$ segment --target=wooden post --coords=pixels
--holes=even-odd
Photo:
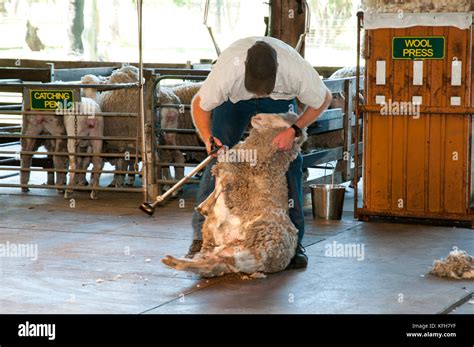
[[[270,31],[270,36],[282,40],[294,48],[297,45],[300,35],[304,33],[305,29],[305,16],[306,18],[305,8],[302,1],[300,2],[296,0],[271,0],[270,3],[271,8]],[[301,50],[301,54],[304,58],[304,42]]]
[[[345,97],[344,106],[343,125],[344,137],[343,164],[344,162],[342,173],[343,181],[347,181],[351,180],[351,167],[352,155],[351,151],[352,139],[352,131],[353,109],[353,99],[354,95],[359,95],[356,93],[354,93],[355,89],[354,82],[356,81],[352,79],[350,80],[344,80],[344,93]],[[358,141],[356,141],[357,146]]]
[[[153,88],[156,77],[153,73],[153,70],[146,69],[144,72],[145,83],[144,88],[144,101],[145,129],[146,153],[142,153],[142,157],[147,159],[142,161],[143,165],[147,164],[147,170],[145,170],[147,177],[147,197],[148,201],[154,201],[158,193],[158,187],[156,183],[155,160],[156,146],[155,119],[156,119],[153,102],[153,95],[154,91]]]

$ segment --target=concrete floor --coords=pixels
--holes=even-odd
[[[164,207],[158,209],[154,217],[148,217],[137,209],[141,201],[140,194],[101,193],[99,201],[89,201],[87,192],[75,193],[75,207],[52,191],[38,190],[22,195],[17,189],[0,189],[0,244],[38,244],[38,259],[0,257],[0,313],[293,313],[440,313],[474,291],[474,281],[461,281],[436,278],[427,273],[434,259],[445,257],[454,245],[474,255],[474,231],[466,229],[378,223],[361,223],[352,219],[352,192],[348,191],[343,221],[326,222],[312,220],[310,208],[307,209],[307,233],[304,241],[309,259],[308,269],[287,271],[258,280],[243,280],[238,274],[217,279],[204,280],[183,272],[174,272],[159,261],[165,254],[180,255],[185,254],[191,238],[190,220],[193,207],[194,189],[188,188],[184,195],[184,207],[180,208],[178,200],[172,200]],[[352,257],[328,257],[326,251],[333,243],[340,244],[353,244],[364,247],[363,261]],[[467,302],[452,312],[474,314],[474,305]]]

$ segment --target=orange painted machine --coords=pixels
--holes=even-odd
[[[472,194],[473,149],[472,134],[474,106],[472,69],[473,65],[473,38],[472,13],[359,13],[359,33],[362,26],[365,30],[364,51],[366,62],[364,88],[366,105],[358,108],[357,117],[363,120],[364,163],[363,168],[363,200],[356,207],[356,215],[361,219],[379,216],[457,221],[472,224],[474,216],[471,210]]]

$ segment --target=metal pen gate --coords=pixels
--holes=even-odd
[[[70,94],[76,100],[80,100],[80,88],[91,88],[101,91],[133,88],[138,90],[138,104],[139,112],[133,113],[117,112],[109,113],[99,112],[94,116],[107,117],[135,117],[137,121],[137,134],[133,137],[82,137],[63,134],[55,135],[25,134],[24,130],[19,134],[20,126],[9,126],[0,128],[0,155],[5,156],[0,159],[0,171],[11,171],[15,172],[0,177],[2,179],[15,176],[20,172],[48,172],[48,181],[46,185],[30,184],[17,184],[0,182],[0,187],[30,189],[28,188],[57,189],[64,190],[70,188],[74,190],[91,190],[91,187],[62,185],[52,181],[54,175],[72,172],[85,174],[94,172],[90,170],[68,170],[67,166],[63,169],[53,168],[51,164],[51,156],[67,157],[72,155],[76,157],[88,157],[99,156],[103,158],[121,158],[126,157],[134,160],[134,170],[101,170],[101,173],[110,173],[122,175],[129,174],[142,174],[142,188],[125,188],[97,187],[97,191],[143,192],[145,201],[154,199],[156,193],[152,191],[154,158],[152,154],[153,150],[154,135],[145,130],[154,121],[151,110],[144,110],[145,90],[148,99],[151,99],[152,91],[149,87],[153,80],[150,73],[146,77],[147,85],[143,82],[144,76],[142,53],[142,0],[137,1],[138,23],[139,49],[139,83],[121,84],[76,84],[32,83],[25,83],[21,80],[15,79],[4,79],[0,81],[0,90],[12,90],[12,88],[21,88],[23,95],[23,107],[19,111],[17,106],[0,108],[0,114],[19,115],[23,117],[57,117],[61,115],[54,106],[34,110],[31,106],[31,91],[37,90],[50,91],[54,89]],[[130,141],[135,143],[136,153],[85,153],[64,151],[60,152],[55,151],[51,152],[3,150],[7,146],[18,145],[18,141],[23,139],[46,140],[105,140],[111,141],[115,140]],[[36,156],[44,155],[48,156],[40,160],[36,159],[33,164],[42,166],[21,170],[21,158],[25,160],[26,156]],[[138,162],[141,158],[143,160],[142,169],[138,171]],[[49,72],[51,79],[54,74],[54,65]],[[85,116],[76,114],[75,118]],[[48,69],[42,69],[46,74]],[[47,82],[43,76],[42,82]],[[141,156],[139,152],[146,154]],[[12,69],[11,73],[16,72]]]
[[[46,116],[59,116],[58,111],[31,110],[31,100],[29,96],[36,90],[44,91],[51,90],[60,90],[64,92],[70,92],[75,96],[74,99],[80,99],[80,89],[86,87],[101,90],[112,90],[132,88],[137,88],[136,84],[116,85],[87,85],[78,84],[74,85],[56,84],[28,84],[28,86],[18,83],[13,84],[8,84],[8,87],[21,87],[24,89],[23,96],[24,107],[22,111],[8,110],[1,110],[0,114],[17,115],[22,115],[23,117]],[[115,140],[134,141],[138,143],[141,136],[137,136],[132,138],[116,137],[95,137],[63,135],[37,135],[5,133],[6,130],[19,130],[18,127],[5,127],[1,129],[0,138],[4,139],[19,138],[17,139],[60,140],[66,140],[70,139],[81,140]],[[88,153],[21,151],[1,150],[0,154],[12,156],[2,160],[1,171],[16,171],[22,155],[29,155],[68,156],[73,155],[81,157],[88,157],[92,155]],[[6,184],[0,182],[0,187],[19,188],[47,188],[64,189],[68,187],[55,184],[42,185]],[[95,114],[95,116],[108,117],[139,117],[139,113],[105,113],[101,112]],[[35,172],[50,172],[63,173],[72,172],[69,170],[60,170],[53,168],[34,168],[26,171]],[[106,158],[120,158],[124,157],[124,153],[92,153],[93,156],[100,156]],[[117,191],[141,191],[141,189],[127,188],[107,188],[101,187],[96,190],[108,191],[112,190]],[[102,173],[129,174],[139,174],[142,172],[136,171],[102,171]],[[87,187],[74,186],[73,190],[91,190]],[[75,170],[76,173],[91,173],[91,170]],[[135,154],[130,153],[129,157],[134,159],[140,157]],[[78,117],[89,116],[91,115],[76,115]],[[10,166],[5,167],[4,164],[10,164]]]
[[[155,173],[157,176],[155,181],[157,184],[157,190],[160,194],[163,193],[163,185],[173,185],[179,181],[179,179],[167,179],[163,178],[163,170],[172,166],[175,168],[175,174],[178,167],[194,167],[198,165],[194,163],[184,163],[166,162],[162,161],[164,150],[198,151],[205,152],[206,150],[204,146],[193,146],[173,145],[157,144],[156,147],[158,161],[155,163],[156,167]],[[153,86],[153,90],[160,90],[160,83],[165,80],[200,81],[204,81],[210,71],[205,70],[179,69],[156,69],[159,75],[156,79]],[[197,135],[197,129],[161,128],[159,122],[156,123],[155,134],[159,138],[161,134],[167,133],[186,134],[193,134]],[[157,93],[154,93],[152,104],[158,112],[165,107],[177,108],[184,111],[190,111],[192,105],[186,104],[172,104],[168,103],[164,104],[157,103],[155,99]],[[199,183],[199,180],[191,179],[187,183]],[[186,117],[185,112],[179,112],[182,116]]]

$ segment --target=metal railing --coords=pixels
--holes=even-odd
[[[158,161],[156,163],[157,171],[156,173],[157,177],[156,182],[158,185],[158,190],[161,194],[163,191],[163,185],[172,185],[176,183],[180,180],[180,177],[175,177],[175,179],[163,179],[163,170],[168,169],[172,166],[175,168],[182,167],[194,167],[197,165],[193,163],[175,163]],[[186,70],[187,74],[164,74],[158,77],[155,82],[154,89],[158,91],[160,88],[160,83],[165,80],[199,81],[205,80],[206,76],[205,72],[209,73],[209,71],[200,70],[196,70],[194,75],[192,70]],[[156,144],[157,153],[157,157],[161,160],[164,150],[197,151],[205,152],[206,148],[203,146],[190,146],[174,145]],[[156,135],[160,138],[160,134],[168,133],[187,134],[197,134],[196,129],[163,128],[161,128],[160,122],[157,122],[157,129],[155,129]],[[153,107],[159,110],[165,107],[184,108],[185,111],[190,111],[192,105],[186,104],[171,104],[167,103],[161,104],[156,102],[156,92],[153,99]],[[193,179],[195,180],[189,180],[188,183],[199,183],[199,180]]]

